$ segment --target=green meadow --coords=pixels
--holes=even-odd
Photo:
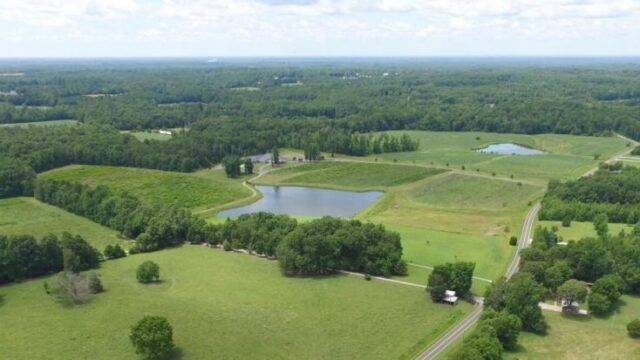
[[[227,358],[231,359],[264,358],[366,359],[413,358],[446,329],[462,318],[472,307],[464,302],[455,307],[431,303],[423,289],[345,275],[316,278],[294,278],[282,276],[276,262],[200,246],[184,246],[179,248],[150,253],[104,262],[99,270],[106,292],[98,295],[88,303],[71,308],[62,307],[45,294],[42,283],[53,279],[38,279],[0,288],[4,300],[0,307],[0,348],[13,359],[58,359],[81,358],[126,359],[136,358],[128,338],[129,330],[134,322],[145,315],[159,315],[167,317],[174,329],[174,338],[182,359]],[[144,260],[152,260],[160,265],[161,283],[149,285],[139,284],[135,278],[135,268]]]
[[[38,201],[32,198],[19,197],[0,200],[0,234],[11,235],[29,234],[39,238],[50,233],[60,236],[64,232],[81,235],[101,252],[107,244],[119,244],[127,249],[132,242],[121,239],[118,232],[93,222],[85,218],[67,212],[61,209]]]
[[[105,166],[73,165],[46,172],[38,176],[43,178],[79,182],[91,186],[105,185],[118,191],[127,191],[149,205],[171,205],[191,209],[195,211],[219,206],[242,198],[251,196],[252,192],[241,183],[242,180],[228,179],[222,170],[203,170],[193,173],[182,173],[133,168]]]
[[[535,201],[543,195],[544,187],[521,183],[505,179],[496,179],[459,173],[449,172],[390,190],[383,199],[377,202],[362,214],[362,217],[376,221],[443,231],[483,236],[500,235],[506,238],[519,233],[530,202]]]
[[[592,222],[582,222],[572,221],[570,227],[563,227],[559,221],[539,221],[535,224],[544,227],[551,228],[554,226],[558,228],[558,234],[562,237],[565,242],[572,240],[578,241],[579,240],[586,237],[596,237],[597,235]],[[617,234],[623,231],[628,234],[632,232],[633,226],[625,224],[608,223],[608,229],[610,234]]]
[[[377,158],[382,161],[396,160],[401,163],[410,163],[448,167],[461,170],[464,165],[466,170],[488,174],[495,172],[497,176],[509,177],[513,175],[515,179],[528,179],[546,184],[549,178],[568,179],[578,177],[598,164],[599,160],[594,159],[594,155],[598,154],[600,159],[607,159],[628,150],[627,141],[616,137],[594,137],[548,134],[539,135],[505,134],[474,132],[436,132],[414,131],[392,131],[391,134],[399,135],[405,133],[420,141],[420,148],[415,152],[382,154],[369,156],[370,159]],[[513,143],[545,151],[544,155],[521,156],[478,153],[476,150],[496,143]]]
[[[402,226],[385,224],[388,229],[398,232],[402,236],[403,257],[408,264],[408,275],[400,278],[406,281],[426,285],[430,270],[433,266],[443,264],[447,262],[468,261],[476,263],[474,275],[487,280],[492,281],[503,275],[514,250],[501,236],[477,236]],[[476,295],[482,295],[489,281],[475,280],[472,290]]]
[[[414,182],[427,177],[442,173],[446,170],[403,165],[361,163],[357,162],[327,161],[318,162],[288,167],[270,172],[260,178],[256,183],[268,185],[297,185],[319,187],[326,187],[349,190],[383,190],[393,186]]]
[[[548,334],[542,336],[524,332],[520,335],[518,351],[504,353],[504,359],[582,359],[589,360],[612,359],[640,359],[640,342],[629,337],[625,325],[635,318],[640,317],[640,298],[624,295],[619,302],[619,308],[612,314],[602,318],[590,316],[578,316],[545,311],[544,315],[550,326]]]

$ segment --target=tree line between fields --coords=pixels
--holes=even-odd
[[[345,270],[385,276],[406,274],[406,265],[402,258],[402,248],[399,234],[386,230],[384,226],[328,217],[301,224],[288,216],[263,213],[244,215],[221,224],[208,224],[203,219],[191,215],[187,210],[170,207],[149,207],[125,192],[114,193],[102,185],[94,188],[77,183],[52,180],[42,180],[37,182],[35,193],[37,199],[119,231],[125,236],[136,240],[129,253],[149,252],[187,242],[208,244],[222,247],[226,250],[239,249],[262,256],[277,258],[284,273],[288,275],[324,275],[340,270]],[[0,275],[0,282],[8,282],[59,271],[61,267],[60,247],[56,247],[55,237],[46,237],[37,242],[31,236],[3,238],[4,247],[0,249],[0,257],[7,263],[16,265],[7,267],[5,276]],[[121,249],[108,246],[105,250],[105,257],[116,258],[125,255]],[[24,239],[24,249],[20,243]]]
[[[569,225],[572,220],[581,221],[594,221],[597,216],[604,214],[610,222],[636,224],[640,219],[640,169],[632,167],[623,167],[622,162],[612,164],[603,164],[599,170],[593,175],[562,183],[557,181],[550,181],[547,192],[544,197],[541,204],[540,219],[562,221]]]
[[[340,129],[328,129],[317,132],[311,129],[290,136],[296,138],[295,143],[288,140],[277,141],[278,137],[270,131],[256,132],[251,131],[251,136],[247,136],[248,129],[235,129],[236,125],[230,122],[228,126],[205,126],[198,130],[193,129],[187,133],[176,135],[175,141],[163,142],[140,142],[131,135],[120,133],[112,128],[101,126],[9,128],[0,130],[0,198],[27,195],[31,192],[36,173],[70,164],[109,165],[189,172],[197,169],[210,167],[230,157],[239,158],[243,156],[271,151],[276,146],[286,146],[304,149],[307,160],[320,160],[320,150],[360,156],[376,153],[414,151],[418,148],[418,141],[411,139],[408,135],[394,136],[386,134],[376,135],[364,135],[349,133]]]

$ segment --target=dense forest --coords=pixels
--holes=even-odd
[[[241,123],[265,120],[272,124],[286,121],[293,128],[307,127],[308,119],[322,127],[334,127],[359,132],[399,129],[448,130],[454,131],[476,130],[497,132],[599,134],[614,130],[636,139],[640,138],[640,92],[636,86],[640,77],[640,68],[633,64],[563,64],[531,66],[529,62],[495,63],[458,62],[454,65],[432,62],[315,62],[307,63],[292,61],[244,63],[200,63],[195,61],[178,63],[97,63],[71,64],[31,63],[11,70],[20,70],[25,75],[0,79],[0,123],[35,121],[58,118],[70,118],[89,123],[108,124],[120,129],[141,129],[171,127],[190,127],[197,122],[213,123],[229,119]]]
[[[568,222],[572,220],[583,221],[593,221],[600,214],[605,214],[611,222],[636,224],[640,219],[640,169],[632,167],[622,167],[621,163],[604,166],[592,176],[585,177],[563,183],[556,181],[551,181],[542,202],[542,208],[539,215],[541,220],[556,220]]]

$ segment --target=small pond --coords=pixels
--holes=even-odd
[[[235,216],[262,211],[295,216],[322,216],[351,217],[364,209],[384,194],[376,191],[364,192],[354,192],[290,186],[255,186],[262,193],[263,198],[252,204],[245,206],[221,211],[217,216]]]
[[[519,145],[511,143],[503,143],[499,144],[493,144],[481,149],[476,150],[481,153],[492,154],[517,155],[538,155],[545,154],[545,152],[540,150],[529,148]]]

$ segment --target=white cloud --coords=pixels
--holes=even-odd
[[[11,32],[0,32],[0,41],[9,34],[20,34],[21,41],[34,42],[46,39],[68,39],[71,47],[74,39],[100,39],[108,46],[110,38],[118,39],[116,46],[128,47],[128,52],[145,50],[145,41],[162,40],[167,49],[183,49],[180,43],[203,44],[202,48],[211,47],[229,53],[248,53],[272,49],[288,54],[301,54],[338,49],[349,52],[374,52],[387,47],[399,47],[414,40],[434,39],[418,43],[427,51],[437,45],[442,53],[449,47],[455,52],[455,48],[480,46],[479,42],[485,41],[494,46],[498,40],[511,44],[523,39],[560,43],[569,38],[588,49],[594,37],[609,39],[611,44],[619,44],[620,52],[640,51],[640,0],[357,0],[0,0],[0,29],[19,29]],[[461,32],[476,37],[472,40],[460,39]],[[504,45],[505,53],[512,49],[511,45]]]

